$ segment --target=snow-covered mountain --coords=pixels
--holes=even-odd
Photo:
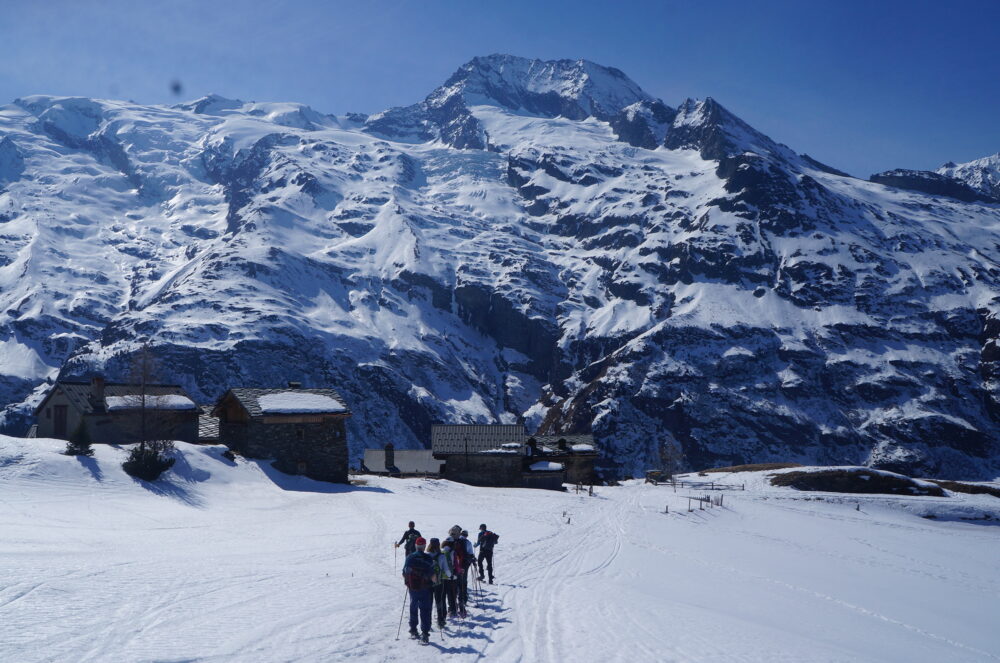
[[[963,164],[957,164],[950,162],[938,169],[937,173],[958,179],[981,193],[996,199],[1000,199],[1000,152],[999,153]]]
[[[329,116],[292,103],[247,103],[212,96],[172,108],[76,98],[29,97],[0,109],[0,402],[23,403],[6,411],[6,430],[18,432],[25,410],[54,375],[121,374],[140,339],[154,342],[164,375],[209,402],[228,385],[333,384],[350,400],[354,451],[391,440],[401,447],[427,444],[431,422],[526,422],[530,430],[594,432],[604,445],[607,467],[632,474],[654,462],[662,445],[682,446],[690,466],[755,460],[861,463],[925,474],[976,477],[1000,472],[1000,351],[1000,205],[985,199],[970,202],[855,179],[765,137],[710,98],[671,107],[651,97],[619,71],[582,61],[541,62],[504,55],[473,59],[421,103],[372,115]]]

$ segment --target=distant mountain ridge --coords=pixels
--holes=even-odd
[[[1000,473],[1000,351],[1000,206],[993,197],[995,156],[928,174],[903,170],[884,184],[852,178],[761,134],[713,99],[684,101],[675,108],[651,97],[619,70],[580,60],[542,61],[494,54],[472,60],[419,103],[373,115],[326,115],[298,103],[246,103],[213,96],[170,107],[76,98],[28,97],[0,109],[0,394],[7,432],[24,430],[26,410],[55,375],[122,374],[138,341],[151,340],[167,378],[208,403],[229,386],[271,386],[291,380],[338,387],[352,409],[352,453],[393,440],[401,449],[426,444],[432,422],[523,422],[533,431],[595,433],[609,474],[633,474],[657,463],[662,446],[679,446],[691,467],[748,462],[864,463],[914,474],[990,479]]]

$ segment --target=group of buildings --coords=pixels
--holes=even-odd
[[[198,443],[220,443],[247,457],[272,459],[277,470],[325,481],[347,482],[349,461],[346,421],[352,412],[334,389],[303,388],[300,383],[290,382],[287,387],[267,389],[231,388],[211,406],[200,406],[178,385],[109,383],[99,376],[87,381],[57,380],[35,410],[36,421],[31,436],[69,440],[82,435],[94,442],[123,444],[145,439],[167,439]],[[591,435],[528,435],[522,425],[433,425],[430,450],[396,450],[391,442],[381,449],[366,449],[361,471],[392,476],[423,476],[440,477],[473,485],[561,489],[564,483],[592,483],[598,452]]]

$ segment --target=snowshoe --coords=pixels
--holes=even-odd
[[[429,632],[424,632],[420,637],[420,644],[425,645],[429,644]]]
[[[419,635],[417,631],[416,628],[412,628],[409,630],[409,634],[412,639],[416,639],[420,636]]]

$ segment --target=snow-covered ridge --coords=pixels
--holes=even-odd
[[[995,199],[1000,200],[1000,152],[993,155],[961,164],[949,162],[936,171],[940,174],[962,180],[972,188]]]
[[[762,135],[714,100],[685,101],[676,110],[648,96],[617,71],[583,62],[542,62],[495,56],[472,61],[422,103],[363,118],[325,116],[299,104],[242,102],[214,96],[169,108],[80,98],[29,97],[0,111],[0,391],[15,406],[3,416],[9,431],[26,430],[24,413],[54,376],[124,375],[137,340],[150,338],[161,357],[162,381],[180,384],[202,404],[234,385],[269,388],[292,381],[335,388],[355,415],[348,425],[353,454],[391,439],[400,449],[428,443],[431,422],[524,422],[540,432],[594,432],[608,473],[635,474],[658,462],[662,446],[680,446],[690,467],[787,460],[871,465],[952,478],[993,478],[999,469],[1000,207],[852,179]],[[507,105],[497,101],[498,89],[517,96]]]

